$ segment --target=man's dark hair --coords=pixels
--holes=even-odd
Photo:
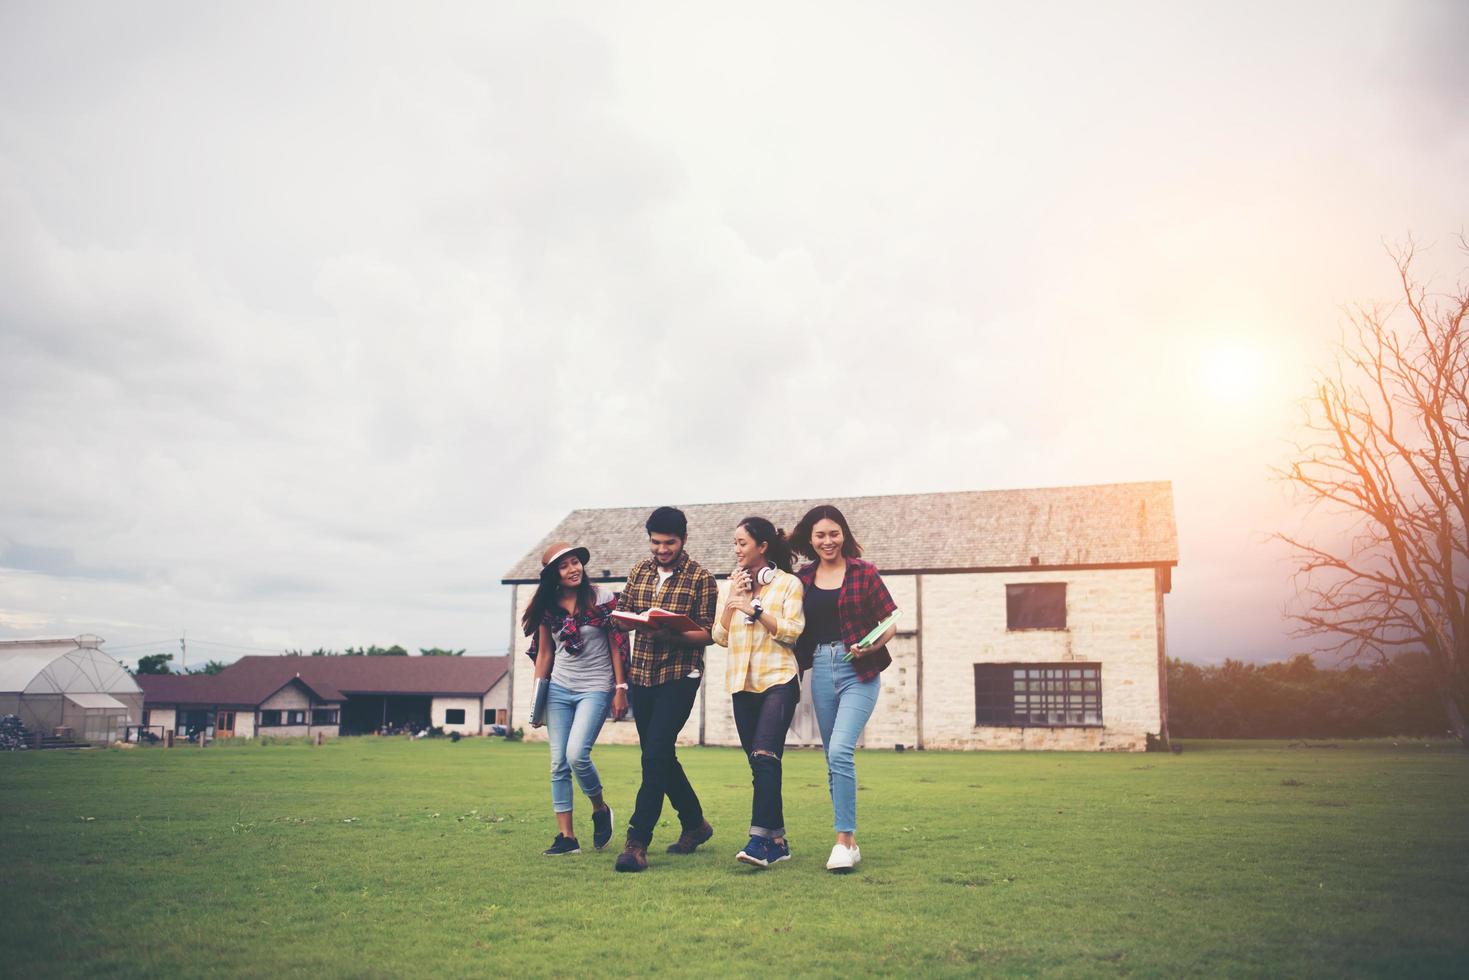
[[[687,537],[687,522],[686,515],[680,510],[673,507],[663,506],[654,510],[647,520],[645,525],[647,533],[651,535],[655,533],[674,536],[685,541]]]

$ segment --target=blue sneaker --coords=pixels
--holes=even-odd
[[[788,840],[784,842],[778,842],[772,839],[768,841],[765,854],[768,864],[771,865],[790,858],[791,852]]]
[[[744,848],[737,853],[735,860],[761,868],[768,868],[767,850],[768,842],[766,838],[752,835]]]

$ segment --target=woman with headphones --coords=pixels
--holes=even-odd
[[[715,643],[728,648],[726,677],[741,745],[750,760],[753,788],[750,840],[736,856],[737,861],[763,868],[791,857],[782,814],[782,758],[786,736],[800,696],[800,681],[794,646],[804,627],[803,585],[791,572],[791,552],[784,534],[766,518],[754,516],[742,520],[733,534],[736,566],[731,574],[725,606],[711,633]]]

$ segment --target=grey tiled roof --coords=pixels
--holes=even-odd
[[[847,518],[867,557],[886,572],[929,572],[1030,567],[1176,564],[1178,556],[1171,484],[1167,481],[1070,487],[680,505],[689,520],[688,553],[718,576],[726,575],[732,566],[731,534],[738,521],[749,515],[765,516],[789,532],[806,511],[817,504],[834,503]],[[588,568],[596,578],[623,578],[634,563],[649,554],[644,522],[654,506],[574,510],[505,573],[503,584],[537,581],[543,549],[553,541],[564,540],[588,547],[591,557]]]

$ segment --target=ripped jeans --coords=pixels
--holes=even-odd
[[[750,761],[753,787],[752,815],[749,833],[753,836],[782,839],[785,835],[782,795],[782,759],[786,736],[800,698],[800,681],[798,677],[760,692],[733,692],[732,697],[734,718],[742,747]]]

